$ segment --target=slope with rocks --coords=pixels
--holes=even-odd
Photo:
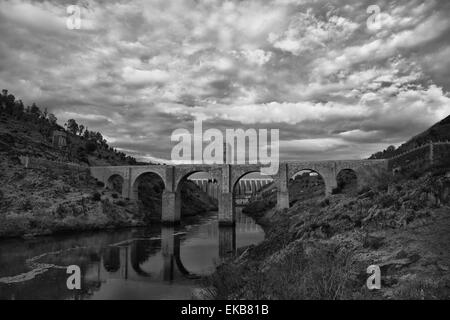
[[[25,110],[13,96],[2,94],[0,98],[0,182],[0,237],[30,236],[63,232],[135,226],[157,221],[160,216],[161,199],[159,194],[153,190],[152,186],[142,186],[150,191],[142,194],[141,201],[137,203],[121,198],[120,192],[105,189],[103,185],[92,178],[85,169],[90,165],[127,165],[140,164],[133,158],[108,146],[101,134],[88,131],[88,134],[81,135],[81,129],[78,133],[72,128],[78,126],[73,120],[67,130],[58,125],[55,118],[44,113],[35,105]],[[197,215],[215,208],[215,203],[194,184],[187,184],[182,192],[183,203],[182,213],[186,215]],[[81,169],[77,170],[57,166],[45,165],[26,169],[19,159],[21,155],[53,161],[68,162],[78,164]],[[67,137],[67,145],[63,147],[55,147],[52,143],[52,135],[54,131],[63,131]]]
[[[422,173],[419,178],[403,177],[391,178],[387,175],[379,176],[367,187],[352,195],[335,194],[327,198],[317,197],[296,202],[290,209],[281,211],[271,210],[254,214],[255,218],[266,230],[266,241],[255,247],[250,247],[236,259],[221,265],[207,283],[214,288],[210,291],[214,298],[237,299],[427,299],[450,298],[450,175],[444,172],[450,171],[450,163],[446,169],[432,169]],[[367,277],[366,270],[369,265],[378,265],[381,270],[381,290],[369,291],[366,285]]]

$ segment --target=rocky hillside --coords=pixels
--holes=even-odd
[[[106,228],[144,225],[150,221],[159,221],[161,213],[161,189],[155,189],[151,181],[142,185],[141,201],[137,203],[121,198],[120,193],[114,190],[106,190],[102,184],[95,181],[87,171],[88,165],[112,165],[139,164],[136,160],[110,147],[98,132],[89,131],[72,119],[64,128],[57,124],[54,116],[40,110],[34,103],[32,107],[24,108],[22,102],[4,91],[0,98],[0,182],[0,237],[29,236],[71,231],[80,231]],[[186,215],[196,215],[215,208],[215,203],[194,184],[187,183],[182,192],[182,213]],[[19,160],[19,156],[27,156],[65,163],[69,162],[80,165],[76,170],[59,166],[45,165],[26,170]],[[65,146],[54,146],[52,139],[54,131],[63,132],[67,138]]]
[[[450,162],[447,168],[435,168],[414,176],[402,177],[393,177],[386,174],[375,178],[368,187],[363,188],[356,194],[338,194],[325,198],[318,196],[296,202],[290,209],[281,211],[271,210],[254,212],[253,216],[265,227],[266,240],[258,246],[249,248],[236,259],[222,265],[210,280],[210,293],[214,298],[231,299],[427,299],[450,298],[450,182]],[[381,290],[369,291],[366,286],[366,268],[371,265],[378,265],[381,270]]]
[[[450,115],[445,118],[434,125],[425,131],[415,136],[406,142],[401,145],[397,148],[390,146],[386,149],[382,151],[376,153],[371,156],[370,159],[387,159],[395,156],[419,146],[423,145],[429,142],[450,141]]]

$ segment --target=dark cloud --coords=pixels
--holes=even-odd
[[[0,4],[0,86],[9,90],[29,104],[33,101],[55,113],[61,123],[73,117],[91,129],[102,132],[112,145],[134,155],[149,158],[169,158],[171,149],[170,137],[174,129],[183,128],[193,131],[193,120],[204,119],[204,129],[251,128],[280,130],[281,156],[286,159],[320,159],[364,157],[391,144],[399,144],[450,113],[450,59],[450,1],[377,1],[381,12],[379,29],[369,30],[367,9],[374,1],[341,0],[339,4],[325,0],[243,1],[186,1],[138,0],[118,1],[82,0],[82,30],[66,29],[66,8],[72,1],[3,0]]]

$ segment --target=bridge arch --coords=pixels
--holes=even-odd
[[[289,177],[289,184],[290,202],[294,202],[300,199],[304,196],[308,197],[323,196],[326,194],[326,184],[325,179],[320,172],[313,169],[307,168],[302,168]]]
[[[349,168],[344,168],[340,169],[336,176],[337,187],[337,191],[341,193],[353,192],[357,190],[358,186],[358,174],[356,170]]]
[[[143,172],[136,177],[132,185],[131,189],[132,199],[139,200],[139,209],[146,217],[153,218],[158,218],[162,217],[163,211],[163,197],[166,186],[165,182],[162,176],[156,172],[151,171]]]
[[[266,185],[268,180],[273,181],[275,180],[269,176],[262,176],[251,178],[251,177],[247,179],[245,178],[254,173],[258,173],[262,172],[258,169],[251,169],[240,172],[240,175],[236,175],[234,182],[231,186],[232,197],[233,205],[233,211],[235,208],[235,206],[245,204],[248,199],[249,195],[255,195],[262,187]],[[260,181],[264,177],[264,183]]]
[[[187,187],[187,183],[191,183],[194,184],[210,197],[212,198],[212,189],[215,188],[220,191],[220,181],[219,176],[215,172],[211,170],[206,170],[209,168],[196,167],[198,168],[184,168],[184,170],[180,170],[175,172],[175,179],[174,190],[175,201],[176,205],[175,210],[177,210],[176,215],[178,219],[181,219],[182,214],[187,214],[188,207],[184,206],[187,203],[183,202],[190,197],[189,189],[182,189]],[[200,173],[204,173],[207,177],[205,182],[204,180],[205,189],[204,189],[196,183],[189,180],[189,178]],[[204,198],[205,203],[209,203],[210,205],[207,211],[215,211],[217,208],[217,203],[214,201],[209,202],[207,198]]]

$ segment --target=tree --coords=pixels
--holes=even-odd
[[[84,125],[80,124],[79,127],[78,133],[80,137],[81,136],[83,135],[84,128],[85,129]]]
[[[45,107],[43,114],[42,112],[42,117],[43,119],[47,119],[48,113],[47,107],[46,109]]]
[[[56,125],[57,119],[55,115],[51,113],[49,114],[48,115],[48,120],[51,125]]]
[[[38,106],[34,103],[33,103],[30,110],[31,114],[36,115],[34,116],[39,117],[41,116],[41,112]]]
[[[86,128],[84,132],[83,136],[85,139],[89,139],[90,137],[90,132],[86,126]]]
[[[5,109],[6,113],[12,115],[14,111],[15,101],[15,96],[11,94],[10,94],[6,96],[5,101]]]
[[[75,120],[73,119],[69,119],[65,125],[67,129],[68,132],[74,134],[72,135],[76,135],[79,129],[79,127]]]
[[[15,102],[14,113],[15,117],[19,119],[23,116],[24,110],[24,106],[22,100],[17,100],[19,101]]]

